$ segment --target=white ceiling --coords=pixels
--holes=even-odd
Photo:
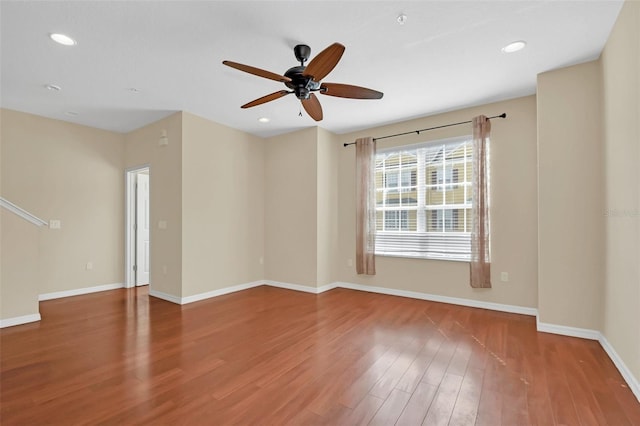
[[[221,65],[227,59],[282,74],[296,63],[292,46],[302,43],[312,46],[311,58],[334,41],[347,46],[341,62],[323,81],[359,85],[385,92],[382,100],[352,100],[319,95],[325,118],[318,125],[333,132],[343,133],[464,107],[535,93],[536,74],[553,69],[598,58],[622,5],[622,0],[604,1],[280,1],[1,1],[1,107],[119,132],[131,131],[180,109],[256,135],[268,136],[317,125],[304,111],[299,118],[300,103],[293,95],[250,109],[242,110],[239,105],[284,88],[283,84],[258,77]],[[72,47],[59,46],[47,37],[54,31],[74,37],[79,44]],[[527,40],[527,49],[507,56],[500,48],[515,40]],[[399,25],[396,19],[401,12],[407,15],[406,25]],[[61,86],[59,93],[44,88],[47,83]],[[259,116],[272,119],[267,125],[257,122]]]

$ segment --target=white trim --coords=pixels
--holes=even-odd
[[[38,296],[38,300],[43,301],[86,294],[124,288],[124,283],[114,283],[112,284],[108,284],[84,288],[41,294]]]
[[[48,222],[41,219],[18,206],[14,204],[2,197],[0,197],[0,205],[15,214],[33,224],[39,227],[48,225]]]
[[[167,301],[180,305],[182,304],[181,301],[181,297],[176,296],[159,291],[149,288],[149,295]]]
[[[262,285],[314,294],[320,294],[336,288],[343,288],[355,290],[432,301],[492,310],[533,316],[537,316],[537,309],[519,306],[480,301],[401,290],[342,282],[335,282],[320,287],[316,287],[268,280],[262,280],[220,289],[185,297],[178,297],[150,289],[149,294],[170,302],[182,305],[256,287]]]
[[[324,286],[318,287],[314,287],[303,285],[288,283],[266,280],[263,282],[267,285],[274,287],[286,289],[308,293],[319,294],[332,289],[335,288],[337,283],[328,284]]]
[[[40,313],[36,313],[38,314],[33,314],[16,317],[9,318],[5,319],[0,319],[0,328],[10,327],[13,326],[20,325],[28,323],[40,321],[41,317]]]
[[[317,288],[317,294],[319,294],[333,289],[338,288],[338,282],[334,282]]]
[[[246,283],[207,292],[181,298],[179,303],[183,305],[219,296],[260,286],[265,284],[265,281],[256,281],[254,282]]]
[[[614,348],[602,333],[596,330],[579,328],[554,324],[540,322],[537,317],[537,331],[572,337],[581,338],[598,341],[608,356],[614,364],[636,398],[640,401],[640,382],[633,374],[622,359],[617,353]]]
[[[334,286],[349,289],[376,293],[417,299],[458,305],[504,312],[533,316],[537,316],[538,312],[536,308],[525,307],[514,305],[509,305],[454,297],[437,295],[425,293],[371,286],[342,282],[336,282]]]
[[[600,335],[599,342],[620,373],[639,402],[640,402],[640,382],[632,373],[610,343],[601,332]]]
[[[263,285],[314,294],[319,294],[337,288],[342,288],[354,290],[458,305],[532,316],[536,316],[536,323],[537,331],[598,341],[619,371],[634,395],[640,402],[640,383],[623,361],[609,342],[599,331],[540,322],[537,309],[533,308],[438,295],[379,287],[343,282],[335,282],[320,287],[316,287],[266,280],[246,283],[185,297],[179,297],[149,288],[149,295],[180,305],[187,304],[235,292],[245,290]],[[39,301],[116,289],[125,287],[120,283],[80,289],[64,291],[39,295]],[[0,320],[0,328],[8,327],[41,320],[40,313],[36,314]]]
[[[554,324],[540,322],[539,317],[536,318],[537,331],[542,332],[586,339],[593,340],[599,340],[601,335],[599,331],[594,330]]]
[[[176,304],[183,305],[216,297],[265,285],[273,287],[297,291],[314,294],[318,294],[336,288],[336,282],[319,287],[313,287],[302,285],[266,280],[256,281],[223,288],[207,292],[184,297],[179,297],[151,289],[149,291],[150,295]]]

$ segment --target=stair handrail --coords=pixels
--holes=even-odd
[[[22,208],[9,201],[3,197],[0,197],[0,205],[10,211],[22,218],[39,227],[44,226],[48,226],[48,222],[34,215]]]

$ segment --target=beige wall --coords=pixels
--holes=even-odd
[[[126,135],[126,167],[150,164],[151,246],[151,289],[178,297],[185,297],[262,279],[265,274],[260,260],[264,255],[264,216],[263,212],[264,176],[264,143],[261,139],[187,113],[178,113]],[[167,132],[169,145],[161,148],[157,142],[163,130]],[[167,229],[159,229],[159,220],[167,223]]]
[[[265,279],[274,281],[297,284],[313,287],[317,285],[317,129],[310,128],[288,134],[270,138],[265,141],[265,259]]]
[[[535,96],[521,98],[418,119],[339,136],[340,151],[338,199],[339,208],[338,231],[337,280],[360,284],[535,308],[537,304],[537,221],[536,198],[536,114]],[[342,142],[353,142],[357,137],[368,136],[377,137],[450,123],[469,120],[480,113],[491,117],[504,112],[508,113],[508,119],[494,119],[491,137],[492,231],[492,276],[493,288],[488,290],[472,289],[469,285],[469,264],[464,262],[412,259],[376,256],[377,276],[357,276],[354,266],[347,266],[347,261],[355,258],[355,151],[353,146],[342,148]],[[456,126],[413,135],[381,140],[378,147],[383,148],[471,134],[471,126]],[[500,282],[501,271],[509,272],[509,282]]]
[[[28,315],[39,314],[38,297],[40,284],[39,267],[39,245],[42,229],[30,223],[5,209],[0,209],[1,249],[2,253],[0,279],[0,320]]]
[[[603,84],[604,137],[605,141],[604,162],[606,196],[602,207],[606,237],[605,275],[603,300],[604,310],[603,333],[635,376],[640,380],[640,171],[640,72],[640,3],[626,1],[604,50],[601,60]]]
[[[539,261],[538,270],[539,318],[541,322],[595,330],[600,329],[602,320],[601,292],[603,280],[604,237],[602,226],[603,215],[602,202],[603,197],[602,144],[600,72],[597,61],[543,73],[538,76],[538,203]]]
[[[317,262],[317,286],[323,286],[336,281],[335,267],[337,262],[338,226],[338,187],[339,183],[338,176],[339,148],[337,136],[321,128],[317,128]]]
[[[337,136],[319,127],[315,127],[289,134],[273,137],[265,141],[265,278],[269,280],[314,287],[330,284],[336,281],[336,256],[338,240],[338,166],[339,152]]]
[[[182,113],[175,114],[125,135],[125,166],[129,168],[146,164],[150,165],[150,252],[150,286],[152,290],[178,297],[182,296],[182,177]],[[167,146],[159,146],[158,141],[163,131],[166,131],[169,143]],[[166,222],[166,229],[160,229],[158,225],[160,221]],[[124,226],[119,232],[124,234]]]
[[[119,134],[9,110],[2,109],[2,196],[44,220],[59,219],[63,227],[58,230],[41,228],[38,246],[37,272],[38,294],[69,290],[123,282],[123,177],[124,139]],[[10,240],[12,233],[3,234],[3,245],[11,247],[18,243]],[[92,262],[94,269],[86,270],[87,262]],[[7,288],[21,283],[2,283]],[[2,261],[7,261],[4,255]]]
[[[183,113],[182,186],[182,270],[183,297],[264,279],[264,266],[259,262],[264,256],[264,200],[265,186],[264,163],[264,141],[254,136],[204,119],[188,113]]]

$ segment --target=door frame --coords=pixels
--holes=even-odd
[[[134,266],[136,262],[136,233],[134,227],[136,220],[136,211],[135,207],[136,203],[136,175],[141,172],[147,170],[151,174],[151,170],[150,164],[141,164],[143,165],[133,166],[125,169],[125,277],[124,288],[132,288],[136,286]],[[149,286],[151,286],[151,273],[150,271]],[[150,245],[151,243],[151,235],[150,237]]]

